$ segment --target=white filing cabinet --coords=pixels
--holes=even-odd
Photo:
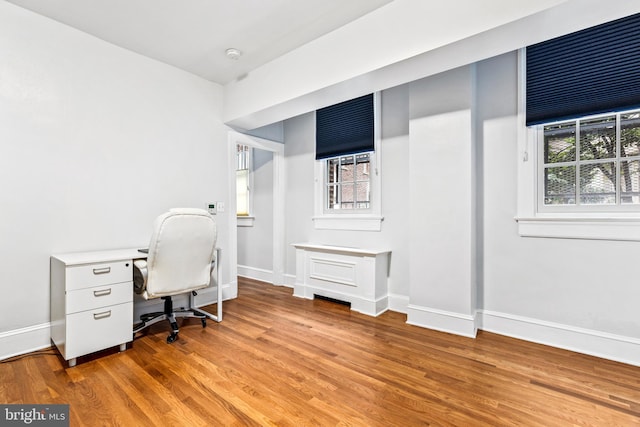
[[[69,366],[75,366],[77,357],[118,345],[121,351],[126,350],[126,343],[132,341],[133,309],[132,270],[133,260],[137,251],[133,250],[120,250],[53,255],[50,259],[51,310],[51,337],[64,359],[69,361]]]

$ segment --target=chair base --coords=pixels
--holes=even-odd
[[[133,338],[139,332],[154,324],[164,320],[168,320],[171,327],[171,332],[167,339],[167,343],[172,343],[176,341],[178,337],[179,330],[176,318],[181,317],[192,317],[200,319],[203,327],[206,327],[206,320],[207,316],[192,309],[184,309],[182,308],[174,311],[171,296],[163,297],[164,302],[164,312],[157,312],[147,313],[140,316],[141,322],[133,326]]]

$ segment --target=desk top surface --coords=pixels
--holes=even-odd
[[[76,265],[111,262],[128,260],[141,259],[147,258],[147,254],[138,251],[139,248],[127,248],[125,249],[119,249],[98,251],[76,252],[72,253],[56,254],[51,257],[56,259],[68,266]]]

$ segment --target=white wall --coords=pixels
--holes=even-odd
[[[227,199],[226,128],[221,121],[222,90],[219,86],[174,68],[138,55],[2,1],[0,5],[0,144],[0,287],[3,298],[0,333],[47,323],[49,319],[49,256],[54,253],[148,245],[153,219],[167,209],[178,206],[205,207],[207,202]],[[224,215],[218,215],[221,247],[229,240]]]

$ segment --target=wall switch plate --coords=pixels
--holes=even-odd
[[[207,209],[209,214],[214,215],[216,214],[216,208],[217,203],[210,203],[212,204],[208,204],[208,209]]]
[[[225,207],[224,202],[219,201],[217,204],[216,208],[217,212],[222,213],[224,213],[225,209]]]

